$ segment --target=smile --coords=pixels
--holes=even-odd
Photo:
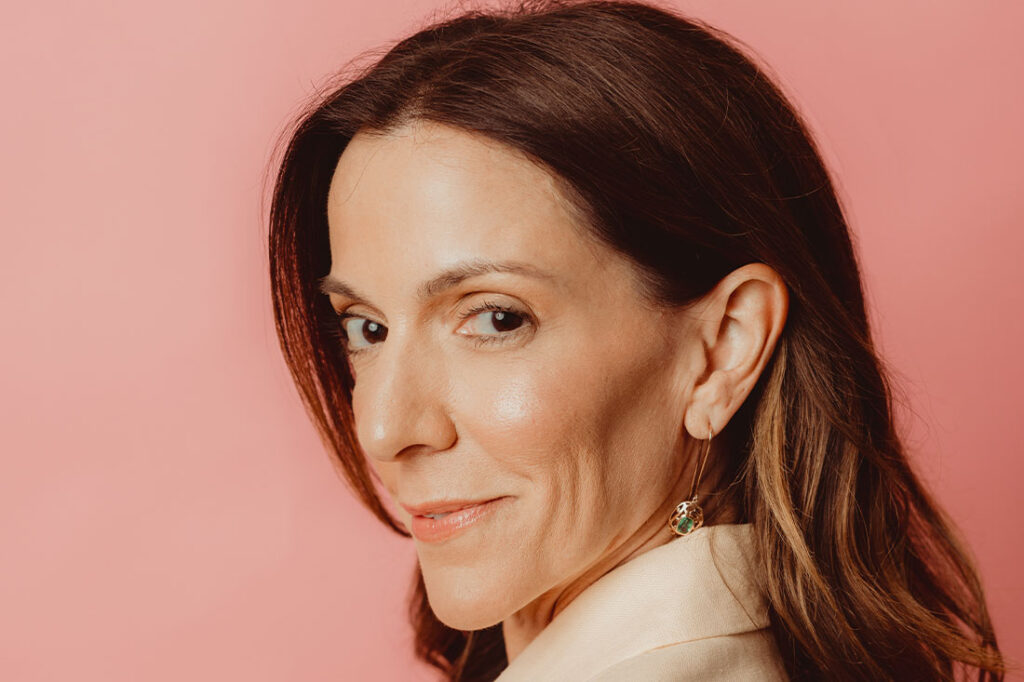
[[[411,525],[411,531],[415,538],[420,541],[434,543],[449,539],[475,526],[483,525],[492,516],[491,512],[508,498],[502,497],[465,507],[457,510],[420,515],[413,515]]]

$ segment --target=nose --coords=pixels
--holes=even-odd
[[[449,380],[443,359],[432,344],[399,338],[394,329],[366,365],[359,368],[358,379],[352,389],[353,413],[359,444],[367,456],[382,462],[392,462],[405,452],[414,450],[437,451],[451,447],[457,437],[447,404]]]

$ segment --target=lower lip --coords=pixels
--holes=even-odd
[[[434,519],[423,516],[412,516],[411,530],[416,539],[425,542],[440,542],[454,536],[485,519],[490,513],[504,498],[498,498],[486,502],[452,512],[441,518]]]

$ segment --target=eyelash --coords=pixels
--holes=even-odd
[[[460,318],[460,324],[466,320],[484,312],[499,312],[510,313],[520,318],[525,322],[515,330],[494,335],[482,335],[471,338],[475,347],[504,343],[519,335],[529,325],[533,324],[532,318],[527,314],[516,309],[486,300],[465,312]],[[337,313],[337,324],[331,326],[330,331],[332,336],[340,348],[341,355],[350,357],[359,354],[371,348],[375,344],[362,348],[352,349],[348,348],[346,336],[344,330],[344,322],[349,318],[367,319],[360,316],[343,313]]]

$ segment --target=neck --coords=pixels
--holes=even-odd
[[[668,527],[668,520],[678,503],[690,497],[694,467],[699,465],[696,457],[691,457],[677,478],[670,493],[648,519],[609,554],[567,583],[558,585],[503,621],[502,628],[509,663],[572,601],[601,577],[640,554],[662,545],[678,537]],[[735,509],[721,503],[720,496],[709,492],[704,492],[698,497],[705,516],[705,526],[710,519],[717,523],[734,523],[739,517]],[[712,448],[698,487],[699,491],[716,491],[720,489],[722,467],[715,464],[723,461]]]

